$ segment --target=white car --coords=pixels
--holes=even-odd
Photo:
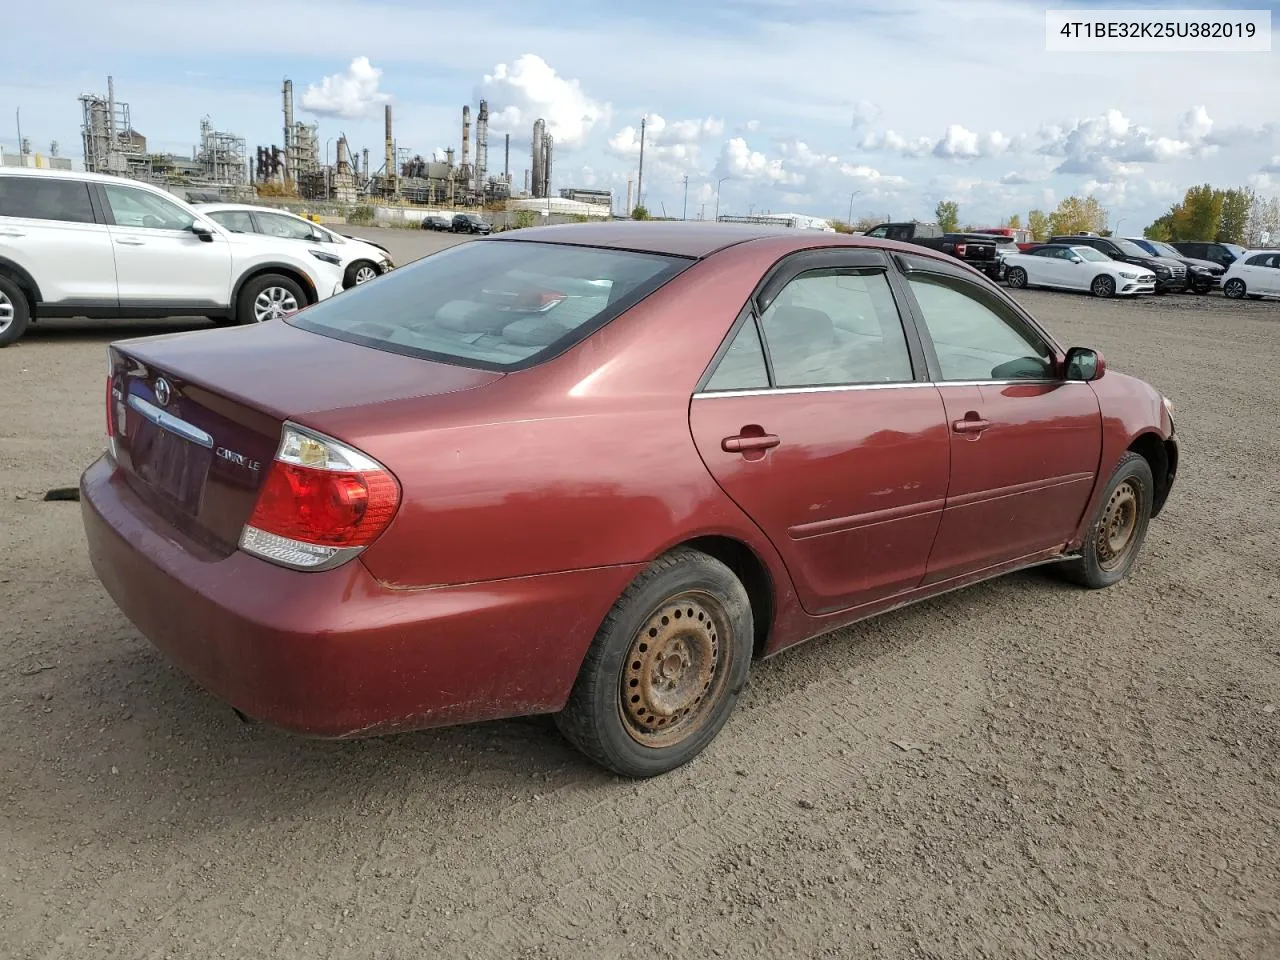
[[[1229,268],[1223,276],[1222,289],[1225,296],[1234,299],[1269,297],[1280,297],[1280,251],[1251,251],[1243,253]]]
[[[370,281],[394,268],[390,253],[382,246],[360,238],[342,235],[293,213],[269,207],[224,203],[202,203],[193,205],[227,229],[237,233],[253,233],[287,239],[302,243],[324,245],[324,249],[339,258],[343,271],[344,285],[348,288]]]
[[[0,168],[0,348],[21,338],[31,321],[46,317],[133,318],[203,315],[220,323],[259,322],[282,317],[344,290],[341,262],[320,243],[308,246],[276,238],[231,233],[202,213],[158,187],[130,179],[89,173],[25,168]]]
[[[1125,296],[1155,292],[1156,277],[1153,272],[1145,268],[1113,260],[1090,246],[1061,244],[1044,244],[1026,252],[1007,255],[1004,259],[1006,283],[1012,288],[1045,287],[1089,292],[1098,297]]]

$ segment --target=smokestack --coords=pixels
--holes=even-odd
[[[544,180],[542,197],[551,197],[552,168],[553,164],[553,137],[547,134],[544,138],[544,153],[543,166]]]
[[[368,176],[370,172],[369,167],[369,150],[366,146],[362,151],[362,163],[361,168],[364,172],[364,176]]]
[[[392,193],[396,193],[396,176],[395,149],[393,135],[392,106],[388,103],[385,108],[385,174]]]
[[[487,139],[489,114],[487,100],[480,99],[476,127],[475,189],[482,202],[485,200],[487,177]]]
[[[508,186],[511,182],[510,171],[510,134],[505,134],[504,163],[504,179]]]
[[[284,152],[285,158],[283,173],[285,180],[294,175],[294,110],[293,87],[291,79],[284,79],[283,85]]]
[[[545,131],[545,120],[540,118],[534,122],[531,146],[532,188],[532,195],[536,198],[543,196],[542,189],[545,179],[544,167],[545,155],[544,149]]]
[[[470,128],[471,122],[469,105],[464,105],[462,112],[461,166],[464,168],[468,167],[470,158]]]

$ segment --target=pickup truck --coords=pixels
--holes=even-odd
[[[968,233],[944,233],[937,224],[914,221],[880,224],[867,231],[865,236],[908,242],[936,249],[955,257],[986,274],[994,280],[999,280],[1002,272],[1002,258],[997,255],[997,243],[994,237]]]

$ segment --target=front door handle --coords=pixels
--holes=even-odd
[[[952,428],[954,432],[966,434],[973,434],[980,433],[990,426],[990,422],[980,417],[974,412],[969,412],[964,419],[953,421]]]
[[[723,451],[730,452],[762,451],[778,446],[780,442],[779,436],[767,434],[757,435],[743,434],[723,439],[721,444]]]
[[[129,237],[119,238],[117,242],[124,245],[144,245],[145,241],[140,239]]]
[[[9,229],[0,230],[0,236],[18,238],[25,236],[24,232]]]

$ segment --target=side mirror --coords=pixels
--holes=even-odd
[[[1076,264],[1080,264],[1084,262],[1084,258],[1076,254],[1072,254],[1069,259]]]
[[[1067,351],[1065,362],[1065,379],[1072,381],[1082,381],[1089,382],[1099,379],[1105,373],[1106,365],[1103,356],[1094,349],[1083,347],[1073,347]]]
[[[191,232],[197,236],[202,242],[212,242],[214,238],[212,230],[204,224],[197,221],[192,224],[190,228]]]

